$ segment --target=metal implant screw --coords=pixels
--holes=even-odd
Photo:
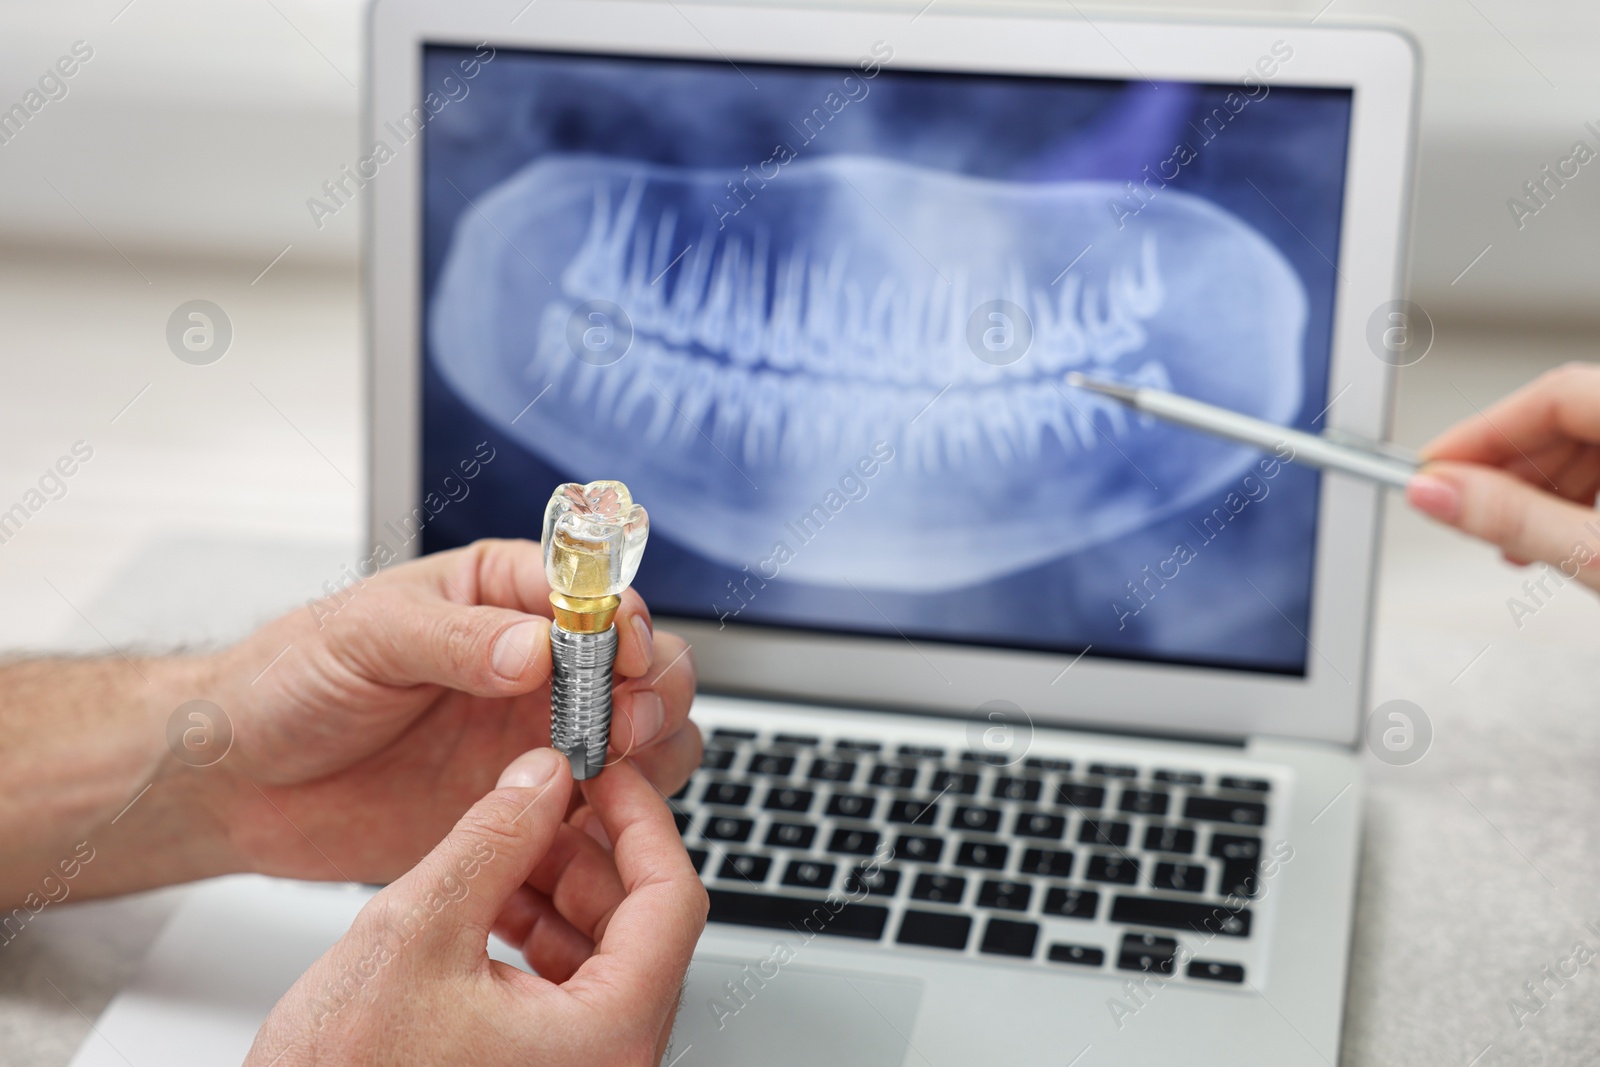
[[[551,687],[551,734],[553,747],[568,757],[574,779],[586,780],[599,774],[605,765],[612,711],[612,675],[619,637],[614,625],[599,633],[572,633],[555,624],[551,629],[553,672]]]

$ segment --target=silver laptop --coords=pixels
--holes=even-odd
[[[686,986],[669,1064],[1319,1064],[1337,1061],[1360,827],[1359,760],[1381,491],[1135,416],[1063,384],[1069,371],[1158,385],[1300,428],[1384,436],[1391,379],[1368,338],[1392,325],[1408,196],[1415,58],[1407,40],[1384,30],[1058,18],[926,6],[877,10],[552,0],[459,4],[380,0],[372,11],[367,143],[349,185],[369,189],[373,538],[403,557],[493,536],[537,537],[542,504],[559,481],[622,478],[653,516],[652,545],[636,584],[662,624],[688,636],[700,671],[705,763],[671,803],[711,899],[711,919]]]

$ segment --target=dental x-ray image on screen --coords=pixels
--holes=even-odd
[[[485,440],[496,450],[469,494],[430,519],[423,542],[429,552],[490,535],[537,537],[541,504],[560,481],[625,480],[652,515],[653,558],[634,583],[657,613],[721,621],[1059,651],[1297,674],[1305,673],[1318,476],[1250,450],[1139,417],[1063,382],[1069,371],[1160,387],[1306,429],[1324,410],[1350,94],[1335,90],[965,75],[899,70],[882,42],[854,68],[829,69],[502,51],[426,130],[424,494]],[[429,48],[424,80],[447,76],[463,50]]]

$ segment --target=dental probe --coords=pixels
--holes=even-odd
[[[1337,471],[1403,489],[1422,464],[1419,457],[1396,447],[1331,429],[1319,435],[1285,427],[1173,393],[1149,387],[1134,387],[1093,379],[1073,371],[1066,376],[1066,385],[1102,394],[1130,408],[1182,426],[1272,452],[1287,444],[1293,454],[1282,458],[1321,469]]]

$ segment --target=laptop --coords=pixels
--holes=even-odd
[[[1416,56],[1406,38],[1382,29],[1131,20],[933,5],[876,9],[574,0],[453,5],[381,0],[373,7],[365,156],[348,184],[368,184],[373,539],[403,558],[493,537],[537,537],[544,503],[559,482],[621,478],[652,516],[652,540],[635,585],[661,625],[686,635],[698,666],[705,762],[670,805],[712,901],[667,1064],[1336,1063],[1360,840],[1359,770],[1381,489],[1129,414],[1063,382],[1068,372],[1159,386],[1298,428],[1384,437],[1393,379],[1368,338],[1398,306],[1412,147]]]

